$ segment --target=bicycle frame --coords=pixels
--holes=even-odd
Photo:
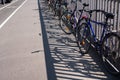
[[[77,4],[76,4],[76,7],[75,7],[76,9],[74,9],[74,11],[73,11],[73,16],[74,16],[75,21],[73,25],[73,28],[77,28],[75,29],[75,32],[77,32],[80,22],[84,19],[82,15],[83,15],[83,12],[85,11],[85,7],[87,7],[89,5],[85,3],[83,4],[83,9],[79,10],[80,11],[80,16],[78,18],[77,17],[76,15],[77,15],[76,9],[77,9]],[[76,14],[75,13],[76,12]],[[78,20],[77,20],[78,19]]]
[[[96,49],[101,46],[103,39],[106,33],[107,33],[106,28],[107,25],[104,23],[91,20],[88,20],[87,23],[89,27],[90,31],[91,36],[92,35],[95,45],[94,45]],[[98,25],[102,25],[102,28],[103,26],[102,32],[100,36],[100,40],[98,39],[97,38],[92,25],[91,23],[94,23]]]

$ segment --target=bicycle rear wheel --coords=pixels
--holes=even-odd
[[[91,36],[89,27],[88,26],[86,23],[82,23],[79,27],[77,33],[77,38],[76,36],[78,46],[81,52],[84,54],[88,53],[88,52],[90,48],[90,36]]]
[[[109,72],[112,74],[116,75],[120,74],[120,36],[119,36],[115,33],[111,33],[107,35],[106,35],[104,39],[102,44],[103,52],[102,58],[103,62],[103,63],[105,67],[108,71]]]

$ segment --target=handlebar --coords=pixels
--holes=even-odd
[[[114,14],[112,13],[107,12],[103,10],[98,10],[94,9],[96,10],[90,10],[89,12],[90,14],[94,12],[102,12],[106,17],[106,19],[114,19]]]
[[[89,4],[85,3],[83,3],[84,8],[85,7],[89,6]]]
[[[92,10],[85,10],[84,11],[89,13],[91,18],[93,12],[98,12],[96,13],[101,12],[106,16],[106,19],[114,19],[114,14],[112,13],[107,12],[103,10],[96,9]],[[80,10],[79,10],[80,12],[84,10]]]

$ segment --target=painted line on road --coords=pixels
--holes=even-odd
[[[27,1],[28,0],[25,0],[13,13],[1,24],[0,25],[0,29],[4,26],[7,21],[19,10]]]
[[[16,1],[12,2],[5,6],[1,8],[0,7],[0,11],[9,6],[18,1],[19,0],[14,0]]]

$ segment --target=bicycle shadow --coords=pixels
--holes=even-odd
[[[113,80],[113,79],[104,69],[101,65],[101,60],[100,60],[98,55],[94,55],[95,53],[96,52],[92,49],[88,52],[91,54],[87,54],[84,56],[82,56],[80,52],[79,54],[79,50],[75,41],[75,39],[73,35],[67,35],[64,33],[63,33],[58,24],[59,23],[57,17],[49,10],[47,6],[43,0],[40,1],[41,6],[41,10],[42,16],[40,17],[43,17],[43,22],[44,26],[42,26],[45,30],[44,34],[46,34],[46,36],[43,36],[48,40],[44,40],[44,43],[46,43],[47,48],[44,50],[49,52],[45,53],[46,54],[45,59],[46,57],[46,65],[49,69],[46,69],[49,70],[48,73],[49,76],[48,77],[49,80],[67,80],[65,79],[72,80],[84,80],[88,79],[95,80],[97,79],[102,80]],[[54,75],[55,76],[51,77],[50,76]],[[53,67],[51,68],[50,69],[51,65]],[[114,78],[114,80],[116,80],[116,78]],[[52,68],[52,70],[52,73],[50,71],[51,71]],[[49,50],[48,48],[49,45]],[[53,78],[54,77],[56,78]]]

